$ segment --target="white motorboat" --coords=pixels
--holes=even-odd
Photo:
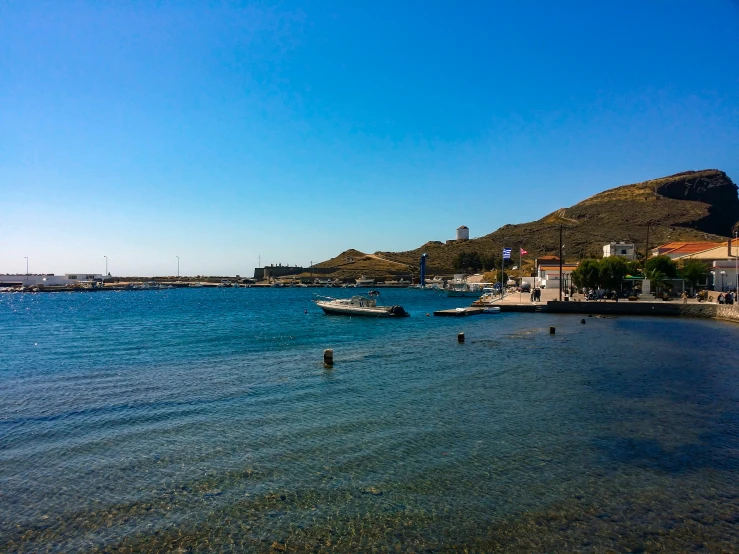
[[[359,288],[364,287],[370,287],[374,286],[375,282],[375,279],[367,278],[364,275],[360,278],[356,279],[356,282],[355,287]]]
[[[327,297],[321,297],[321,300],[315,300],[316,304],[328,315],[349,315],[375,317],[404,317],[410,315],[400,306],[378,306],[375,298],[380,294],[373,290],[369,296],[364,296],[356,295],[347,299],[338,299]]]
[[[454,282],[450,284],[448,288],[442,290],[449,297],[470,297],[479,298],[482,294],[482,286],[475,283],[470,284],[464,281],[462,282]]]

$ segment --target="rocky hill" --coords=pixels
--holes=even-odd
[[[603,244],[613,241],[635,242],[640,253],[645,251],[648,224],[650,247],[672,241],[687,240],[725,240],[739,223],[739,199],[736,186],[723,171],[712,170],[688,171],[670,176],[606,190],[568,208],[559,209],[537,221],[515,225],[505,225],[493,233],[467,241],[444,244],[433,240],[411,251],[368,254],[355,251],[348,251],[319,265],[323,267],[342,267],[341,275],[364,274],[381,278],[416,271],[421,253],[428,253],[429,274],[453,272],[453,260],[461,252],[500,253],[504,245],[513,249],[515,259],[519,245],[529,252],[523,264],[532,263],[536,256],[558,253],[560,225],[563,229],[565,260],[572,261],[585,257],[601,257]]]

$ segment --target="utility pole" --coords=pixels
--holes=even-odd
[[[105,273],[104,277],[107,277],[108,271],[108,257],[104,255],[105,261]]]
[[[179,256],[176,256],[177,260],[177,276],[179,279]]]
[[[519,285],[519,289],[520,291],[520,287],[523,283],[523,279],[524,273],[523,275],[522,260],[522,253],[523,251],[522,246],[522,242],[520,242],[519,245],[519,271],[521,276],[520,279]]]
[[[563,270],[563,266],[562,253],[563,247],[562,245],[563,227],[561,223],[559,234],[559,301],[562,301],[562,292]]]
[[[646,264],[648,259],[649,253],[649,243],[650,225],[651,221],[648,221],[647,224],[646,244],[645,249],[644,268],[645,274],[646,272]]]

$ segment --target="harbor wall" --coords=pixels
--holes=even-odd
[[[739,304],[734,304],[730,305],[717,305],[717,313],[716,317],[723,320],[732,321],[739,323]]]
[[[317,277],[321,275],[328,275],[337,271],[338,268],[333,267],[329,268],[314,267],[310,268],[279,266],[257,268],[254,269],[254,279],[261,280],[269,278],[276,278],[305,273],[310,273]]]
[[[550,313],[609,315],[636,315],[659,316],[676,316],[706,318],[716,318],[718,305],[709,303],[701,304],[687,304],[667,302],[662,303],[656,302],[631,302],[627,301],[619,302],[572,302],[548,301],[546,311]],[[739,321],[739,313],[736,320]]]

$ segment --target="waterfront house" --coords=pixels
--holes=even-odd
[[[537,280],[536,285],[545,288],[553,288],[558,289],[560,285],[560,267],[558,263],[555,265],[542,265],[537,268]],[[566,287],[570,285],[570,275],[578,266],[578,264],[564,263],[562,266],[562,272],[563,286]]]
[[[672,259],[677,262],[688,259],[695,259],[704,261],[710,264],[716,261],[727,260],[734,260],[739,254],[739,244],[735,241],[728,241],[721,243],[717,243],[713,246],[699,250],[691,251],[683,253]]]
[[[719,247],[723,244],[726,248],[726,243],[702,241],[695,241],[693,242],[673,242],[662,245],[652,249],[650,257],[661,255],[666,255],[674,260],[681,257],[692,256],[698,253]]]
[[[635,243],[616,242],[612,242],[603,246],[603,258],[614,256],[619,256],[631,260],[635,260],[636,258]]]
[[[535,259],[535,266],[538,272],[539,267],[545,265],[549,266],[550,265],[558,265],[560,260],[559,257],[552,255],[545,255]]]
[[[737,285],[736,272],[737,274],[737,258],[739,255],[739,244],[735,241],[730,240],[722,243],[718,243],[711,247],[700,250],[689,251],[673,258],[676,263],[680,263],[689,260],[698,260],[704,262],[707,266],[711,266],[711,270],[705,281],[697,284],[700,287],[711,287],[718,291],[723,289],[727,290],[735,288]]]
[[[718,291],[726,291],[735,290],[739,284],[739,280],[737,276],[737,265],[738,263],[736,259],[728,260],[713,261],[710,273],[713,280],[713,290]]]

